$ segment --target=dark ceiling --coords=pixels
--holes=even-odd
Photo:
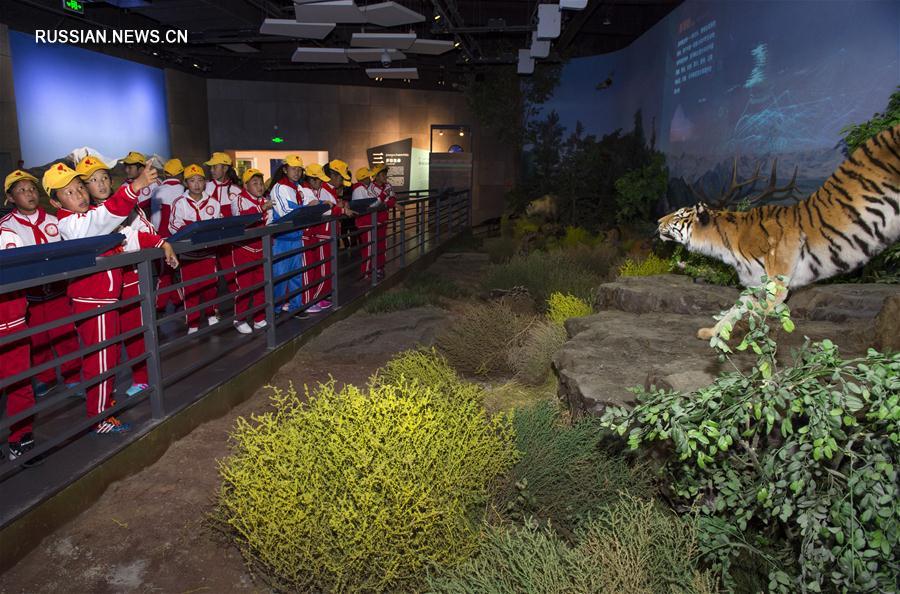
[[[440,56],[411,55],[393,65],[418,67],[420,80],[407,83],[396,81],[374,82],[367,77],[361,64],[292,64],[291,53],[300,45],[319,47],[348,47],[351,33],[361,30],[362,25],[339,25],[324,41],[309,41],[259,34],[259,27],[265,18],[294,19],[294,9],[292,0],[128,0],[84,1],[84,15],[64,11],[61,0],[0,0],[0,20],[12,29],[31,33],[36,29],[188,29],[190,41],[185,45],[83,46],[155,66],[174,68],[205,77],[323,83],[363,84],[451,90],[468,71],[486,71],[503,64],[515,64],[518,49],[528,48],[536,20],[537,0],[397,0],[401,4],[426,16],[426,22],[386,29],[366,24],[366,32],[416,32],[420,38],[455,39],[461,47]],[[538,62],[557,62],[568,58],[612,52],[625,47],[674,9],[683,0],[590,0],[583,11],[563,11],[562,34],[553,42],[550,58]],[[222,45],[244,43],[259,51],[238,54]],[[357,0],[357,5],[373,4],[382,0]],[[439,12],[447,17],[435,22],[432,17]]]

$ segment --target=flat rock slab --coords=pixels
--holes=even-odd
[[[815,285],[801,288],[789,295],[787,302],[794,317],[802,319],[840,322],[863,319],[872,320],[876,318],[883,308],[887,299],[894,296],[900,296],[900,286],[885,284],[851,284]]]
[[[642,277],[623,277],[614,282],[602,284],[597,291],[598,309],[610,309],[639,314],[662,312],[689,315],[715,313],[733,306],[740,292],[733,288],[693,282],[692,278],[682,275],[665,274]]]
[[[374,352],[397,352],[423,346],[433,345],[436,332],[450,315],[447,311],[434,307],[419,307],[405,310],[380,314],[371,314],[360,312],[327,328],[318,336],[312,339],[304,349],[308,351],[326,353],[330,356],[344,357],[370,354]]]

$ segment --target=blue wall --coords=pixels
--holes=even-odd
[[[37,167],[65,156],[76,148],[89,145],[109,157],[122,157],[131,149],[149,154],[170,155],[164,71],[69,45],[55,44],[35,44],[31,35],[10,31],[14,87],[22,155],[26,167]]]
[[[900,2],[885,0],[806,2],[715,2],[688,0],[626,49],[612,54],[571,60],[564,68],[560,86],[542,110],[556,110],[570,130],[580,120],[588,133],[603,135],[618,128],[631,129],[635,110],[642,109],[647,138],[654,121],[658,147],[666,153],[671,174],[691,182],[735,156],[740,157],[742,175],[750,174],[752,164],[778,156],[780,178],[789,176],[795,164],[800,166],[801,186],[812,187],[826,178],[843,158],[837,146],[842,126],[869,119],[875,111],[882,111],[900,81]],[[676,63],[678,48],[689,47],[686,64]],[[613,85],[598,91],[596,85],[612,73]],[[692,77],[679,83],[675,80],[683,76]]]

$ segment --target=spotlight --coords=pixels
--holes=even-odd
[[[441,15],[439,14],[435,14],[433,18],[434,21],[436,22],[440,20],[441,19]]]
[[[193,63],[193,67],[194,67],[199,69],[200,67],[197,63]]]
[[[439,136],[443,136],[444,135],[444,131],[442,130],[439,131]]]
[[[459,136],[462,137],[465,135],[463,129],[460,129],[459,132]]]
[[[459,41],[455,41],[454,46],[454,48],[458,48],[460,46],[460,42]]]
[[[157,56],[159,55],[158,52],[155,51],[153,52],[152,53],[153,56]]]

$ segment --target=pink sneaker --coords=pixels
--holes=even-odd
[[[322,310],[324,310],[332,307],[332,302],[331,302],[327,300],[320,300],[322,301],[318,302],[318,307]]]

